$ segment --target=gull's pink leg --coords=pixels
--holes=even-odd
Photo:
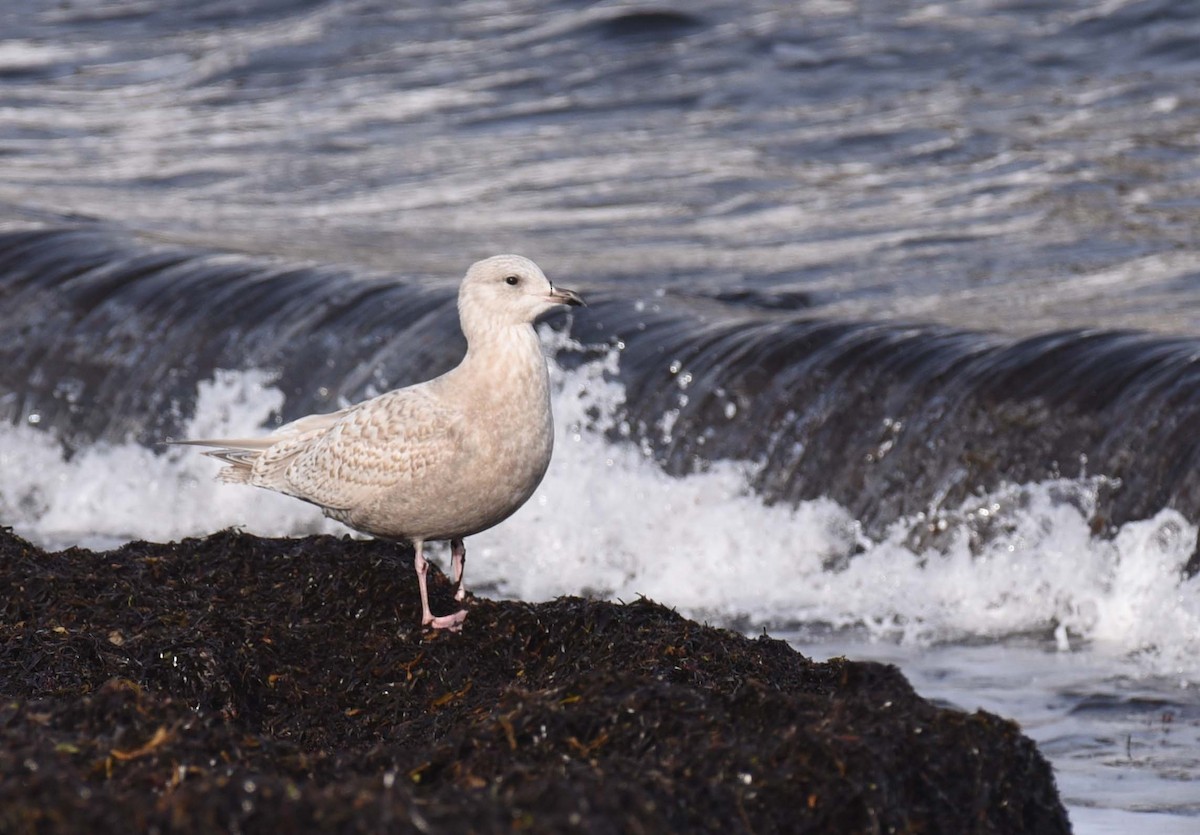
[[[464,584],[465,558],[465,542],[461,539],[453,539],[451,542],[453,579],[456,584],[455,600],[461,602],[465,599],[466,595]]]
[[[432,613],[429,605],[426,579],[428,564],[423,555],[423,542],[418,540],[414,542],[415,552],[414,565],[417,574],[422,606],[422,626],[429,626],[435,629],[448,629],[452,631],[460,631],[467,614],[467,610],[461,610],[455,614],[435,617]]]

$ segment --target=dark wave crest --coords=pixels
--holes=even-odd
[[[1020,340],[938,327],[825,320],[756,298],[750,306],[669,294],[638,299],[602,287],[589,289],[590,308],[572,315],[572,335],[589,346],[621,346],[620,378],[628,394],[619,442],[639,443],[669,472],[682,475],[724,458],[758,462],[753,486],[768,501],[794,502],[827,495],[844,505],[872,532],[901,517],[959,503],[995,486],[1087,473],[1119,479],[1120,486],[1104,497],[1094,523],[1098,531],[1168,506],[1200,519],[1200,479],[1196,476],[1200,374],[1200,342],[1123,332],[1067,331]],[[0,417],[53,430],[70,450],[99,441],[135,440],[150,445],[175,434],[193,407],[197,384],[224,367],[274,370],[286,402],[278,419],[288,419],[436,375],[456,363],[464,348],[453,303],[455,282],[367,276],[345,268],[294,265],[194,248],[151,244],[96,225],[0,234]],[[563,365],[588,356],[563,353]]]

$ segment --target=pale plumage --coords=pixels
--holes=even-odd
[[[451,540],[457,600],[463,600],[464,538],[503,521],[532,495],[550,462],[553,434],[546,363],[531,323],[555,305],[580,305],[583,300],[570,290],[555,289],[535,263],[519,256],[501,255],[473,264],[460,287],[458,307],[469,350],[458,367],[433,380],[387,393],[334,413],[303,417],[262,438],[182,441],[217,448],[207,453],[226,462],[220,478],[282,492],[320,506],[328,516],[376,537],[413,541],[422,601],[422,623],[437,628],[459,629],[466,612],[435,618],[429,610],[423,542],[433,540]]]

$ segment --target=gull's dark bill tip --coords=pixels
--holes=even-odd
[[[550,298],[559,303],[571,306],[586,306],[586,304],[581,296],[577,293],[571,290],[562,288],[552,288]]]

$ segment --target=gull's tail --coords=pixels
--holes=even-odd
[[[172,444],[211,447],[203,453],[227,464],[218,475],[219,479],[227,483],[248,484],[295,495],[286,481],[286,469],[294,457],[304,451],[307,443],[325,432],[347,414],[359,407],[355,406],[335,412],[305,416],[282,426],[269,435],[252,438],[220,439],[190,439],[166,441]],[[268,450],[272,450],[264,462],[259,460]]]
[[[192,439],[166,441],[170,444],[209,447],[203,454],[221,460],[227,464],[218,475],[219,480],[228,483],[250,484],[255,460],[267,449],[280,440],[269,436],[261,438],[229,439]]]

